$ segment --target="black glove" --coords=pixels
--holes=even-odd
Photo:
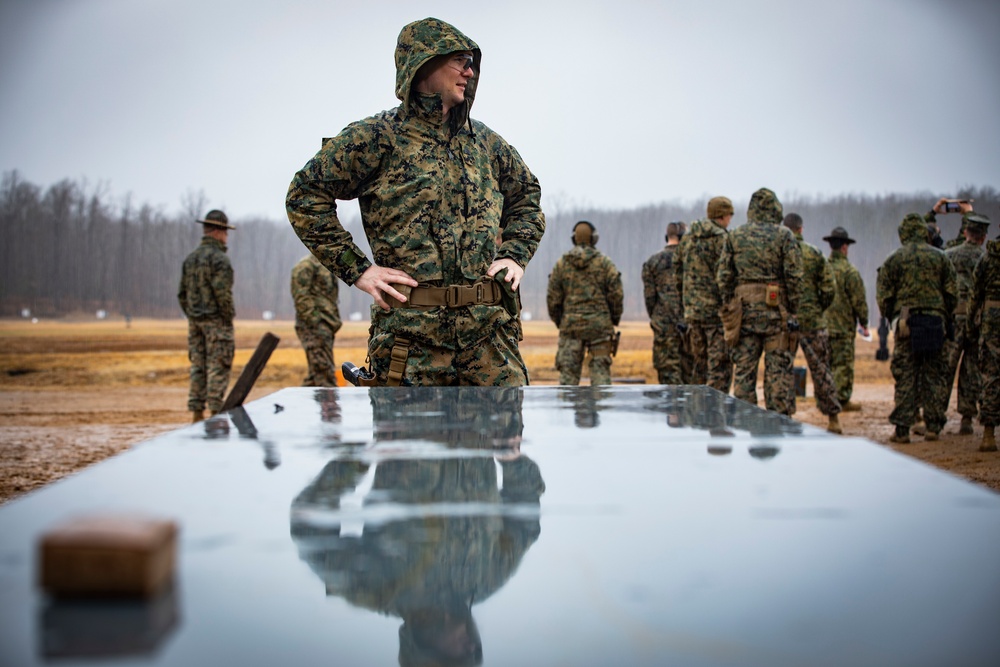
[[[800,327],[798,322],[796,318],[790,317],[787,322],[788,331],[794,333],[799,331]]]
[[[686,334],[689,329],[689,325],[683,320],[676,323],[676,329],[682,336]]]

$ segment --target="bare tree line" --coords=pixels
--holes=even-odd
[[[66,179],[44,189],[23,179],[16,171],[5,173],[0,182],[0,228],[3,234],[0,268],[0,317],[18,316],[25,308],[38,317],[56,317],[106,310],[110,316],[181,318],[176,295],[182,260],[199,242],[202,228],[192,222],[208,211],[204,194],[189,194],[181,201],[182,212],[170,216],[145,204],[135,206],[129,197],[117,201],[104,189]],[[641,279],[641,264],[663,246],[666,223],[677,220],[689,222],[703,217],[709,195],[703,201],[667,202],[630,209],[605,210],[561,204],[547,209],[547,231],[522,283],[522,305],[533,318],[546,318],[545,296],[548,274],[558,257],[571,247],[571,229],[578,220],[587,219],[597,226],[600,248],[621,270],[626,293],[625,319],[645,320]],[[926,213],[940,195],[930,193],[783,197],[779,192],[785,211],[803,215],[805,239],[827,252],[828,247],[821,239],[837,226],[845,227],[858,243],[850,248],[850,258],[864,278],[874,319],[875,270],[899,244],[896,229],[906,212]],[[291,268],[306,252],[287,221],[240,217],[237,211],[227,211],[237,228],[230,236],[229,252],[234,268],[237,318],[260,318],[267,311],[284,320],[295,316],[288,286]],[[1000,222],[1000,193],[993,187],[968,187],[946,195],[975,199],[975,209]],[[371,297],[341,284],[340,307],[344,317],[357,312],[366,320]],[[736,210],[733,227],[743,223],[750,193],[725,193],[733,199]],[[946,240],[958,235],[959,215],[938,216]],[[345,223],[363,250],[368,250],[359,219],[346,219]]]

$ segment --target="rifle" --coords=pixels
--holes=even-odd
[[[889,331],[889,323],[887,318],[882,316],[878,327],[879,347],[876,353],[876,360],[881,361],[888,361],[890,356],[887,344]]]

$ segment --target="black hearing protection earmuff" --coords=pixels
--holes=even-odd
[[[573,228],[572,240],[575,245],[587,244],[592,245],[596,245],[599,237],[593,224],[585,220],[580,220]],[[586,224],[586,228],[581,231],[580,227]]]

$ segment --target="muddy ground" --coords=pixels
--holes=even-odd
[[[70,474],[150,438],[188,424],[183,326],[176,324],[137,325],[135,331],[110,335],[67,325],[44,330],[0,324],[0,504]],[[841,414],[845,435],[860,436],[1000,492],[1000,455],[977,452],[983,429],[977,424],[973,436],[959,436],[953,401],[950,420],[938,442],[927,442],[916,436],[910,445],[891,445],[888,440],[893,431],[886,418],[892,408],[892,386],[886,365],[860,370],[854,397],[863,410]],[[304,370],[304,359],[289,325],[270,325],[269,329],[279,328],[283,341],[247,401],[260,398],[283,387],[296,385]],[[542,326],[528,328],[523,350],[537,384],[550,383],[555,371],[545,365],[554,355],[555,333]],[[352,357],[363,359],[363,326],[354,331],[348,326],[344,336],[338,336],[338,359]],[[645,341],[635,340],[633,357],[620,352],[622,374],[633,379],[643,373]],[[812,398],[800,399],[797,420],[824,427],[827,421],[816,409]],[[239,344],[234,376],[251,353],[259,332],[251,330]],[[636,338],[645,335],[642,326],[632,329]],[[870,350],[862,347],[858,355],[870,356]]]

